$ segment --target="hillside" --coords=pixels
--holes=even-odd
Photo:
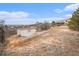
[[[3,53],[3,55],[23,55],[23,56],[27,55],[25,56],[29,55],[30,57],[30,55],[35,56],[40,56],[38,55],[42,56],[46,56],[46,55],[50,56],[54,56],[55,54],[55,56],[59,55],[63,56],[61,55],[79,55],[79,32],[75,31],[72,31],[67,28],[67,26],[58,26],[60,27],[56,27],[52,28],[41,34],[27,40],[26,40],[22,38],[20,38],[15,35],[8,38],[8,42],[7,47],[6,45]]]

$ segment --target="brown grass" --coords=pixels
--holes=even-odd
[[[28,55],[34,55],[32,56],[37,55],[45,55],[43,56],[48,55],[57,55],[55,56],[60,55],[79,55],[79,46],[78,48],[79,44],[79,32],[69,30],[66,26],[61,26],[53,28],[52,28],[48,30],[46,30],[48,31],[42,34],[27,40],[25,40],[16,36],[17,35],[12,36],[8,38],[9,43],[7,45],[5,50],[4,55],[25,55],[23,56]]]

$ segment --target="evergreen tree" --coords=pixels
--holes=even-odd
[[[70,29],[74,30],[78,30],[79,32],[79,8],[77,9],[75,9],[77,10],[73,13],[71,19],[70,17],[70,21],[68,21],[68,24],[67,24]]]
[[[55,26],[55,21],[52,21],[51,25],[54,26]]]

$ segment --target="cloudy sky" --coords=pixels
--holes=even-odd
[[[70,18],[72,13],[79,7],[79,4],[73,3],[48,3],[50,4],[45,3],[41,4],[43,3],[37,4],[39,3],[35,4],[31,3],[32,4],[26,4],[28,3],[24,4],[25,3],[22,4],[18,3],[20,4],[16,3],[18,4],[12,4],[8,3],[10,4],[0,4],[0,20],[5,20],[5,23],[8,24],[30,24],[34,23],[38,21],[40,22],[49,21],[50,22],[54,20],[58,21],[61,20],[65,19]]]

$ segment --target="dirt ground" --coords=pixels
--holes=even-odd
[[[5,45],[4,53],[3,51],[2,55],[7,56],[77,56],[78,55],[79,57],[79,32],[77,31],[73,31],[69,30],[67,26],[61,26],[57,27],[54,27],[53,29],[53,27],[45,32],[39,35],[34,37],[27,40],[23,40],[23,39],[18,37],[15,35],[8,38],[8,43],[6,47]]]

